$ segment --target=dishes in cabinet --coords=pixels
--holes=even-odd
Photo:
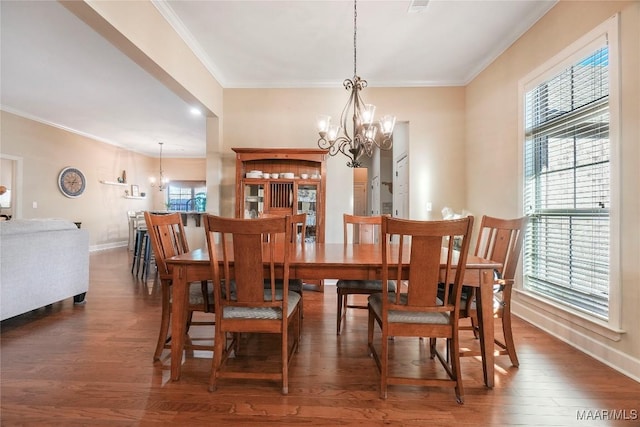
[[[294,177],[294,173],[290,172],[284,172],[286,173],[282,173],[282,178],[287,179],[293,179]]]
[[[304,174],[304,173],[300,175],[301,179],[308,179],[309,177],[309,175],[308,174]]]
[[[263,176],[262,172],[251,171],[246,173],[246,178],[262,178]]]

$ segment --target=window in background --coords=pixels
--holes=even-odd
[[[610,322],[611,289],[619,286],[612,281],[611,254],[612,231],[611,226],[612,185],[611,175],[612,143],[610,131],[611,109],[610,91],[612,78],[611,65],[613,60],[611,40],[606,31],[578,47],[572,56],[551,66],[554,71],[525,85],[524,105],[524,209],[530,220],[525,239],[523,269],[525,290],[555,304],[599,321]]]
[[[206,181],[171,181],[167,187],[167,208],[171,211],[190,211],[205,212],[206,208]]]

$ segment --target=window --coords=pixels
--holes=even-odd
[[[612,191],[611,166],[612,156],[610,92],[612,75],[611,71],[612,51],[610,41],[606,33],[583,44],[569,60],[557,63],[552,72],[531,81],[524,87],[524,186],[523,191],[525,212],[530,218],[525,239],[523,267],[525,290],[543,299],[595,319],[609,321],[612,277],[611,256],[612,231],[611,224]]]
[[[206,183],[203,181],[171,181],[167,187],[167,208],[171,211],[193,211],[204,212],[206,209]]]

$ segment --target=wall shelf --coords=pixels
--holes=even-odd
[[[146,199],[146,196],[124,196],[124,198],[129,199]]]
[[[101,180],[100,183],[107,185],[124,186],[128,186],[131,184],[108,181]]]

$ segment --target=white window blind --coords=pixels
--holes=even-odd
[[[524,204],[526,213],[531,217],[525,238],[523,270],[525,289],[546,298],[605,320],[609,316],[610,191],[609,86],[609,50],[605,39],[601,44],[574,63],[525,93]]]

